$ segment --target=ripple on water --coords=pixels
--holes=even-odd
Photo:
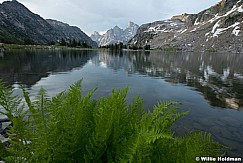
[[[235,119],[232,118],[234,117],[229,117],[223,116],[225,117],[221,117],[219,120],[224,123],[225,123],[226,127],[228,126],[240,128],[241,126],[241,125],[240,121],[239,121]]]
[[[221,137],[217,137],[217,141],[218,141],[222,144],[231,148],[230,152],[229,150],[228,153],[229,154],[231,155],[229,156],[235,157],[233,156],[238,157],[243,157],[243,152],[242,154],[243,148],[243,142],[241,142],[233,141],[233,140]]]
[[[201,118],[200,118],[196,121],[205,128],[211,127],[215,122],[214,123],[215,119],[213,118],[205,117],[207,118],[203,117]]]

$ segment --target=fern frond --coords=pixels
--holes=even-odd
[[[24,98],[27,104],[27,109],[21,102],[21,98],[14,96],[12,90],[6,88],[0,83],[0,105],[4,108],[3,114],[7,115],[14,125],[9,129],[9,133],[11,140],[11,145],[6,148],[8,155],[0,155],[5,161],[14,162],[95,162],[99,163],[104,162],[169,162],[175,163],[184,162],[193,162],[196,156],[208,155],[221,156],[225,147],[213,141],[210,135],[203,132],[194,132],[182,137],[175,137],[170,129],[173,123],[179,118],[187,114],[188,112],[178,113],[178,102],[168,102],[164,101],[160,102],[154,107],[152,111],[145,112],[142,99],[138,97],[128,106],[126,99],[128,88],[113,90],[111,96],[93,100],[92,96],[96,89],[84,96],[82,94],[81,80],[72,85],[68,91],[64,91],[58,94],[54,98],[49,98],[45,90],[41,88],[35,99],[31,101],[27,91],[22,87]]]
[[[10,122],[12,118],[20,115],[23,110],[23,106],[19,107],[20,104],[22,99],[16,95],[13,95],[13,90],[9,89],[11,88],[7,86],[4,86],[4,84],[1,80],[0,82],[0,106],[3,107],[4,111],[5,112],[1,112],[1,114],[6,115],[10,120]]]

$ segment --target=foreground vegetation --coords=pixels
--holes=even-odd
[[[8,162],[93,162],[97,163],[102,162],[184,162],[195,162],[195,156],[217,156],[222,155],[223,146],[212,140],[210,135],[203,132],[194,132],[182,137],[178,137],[174,136],[170,129],[171,125],[179,118],[188,113],[185,112],[181,113],[177,113],[177,102],[161,102],[153,108],[153,112],[145,112],[142,98],[136,98],[132,104],[127,105],[126,100],[126,96],[128,89],[120,90],[114,90],[111,96],[93,100],[91,97],[95,90],[92,91],[85,96],[82,96],[81,87],[81,81],[77,81],[68,91],[61,92],[51,99],[47,94],[45,90],[41,88],[35,100],[31,101],[27,92],[23,89],[24,98],[27,106],[24,106],[20,97],[14,96],[10,88],[6,88],[1,82],[0,87],[0,105],[6,110],[1,113],[7,116],[14,125],[9,129],[10,145],[7,147],[0,145],[0,158]]]

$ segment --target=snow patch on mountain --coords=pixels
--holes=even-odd
[[[129,43],[130,45],[138,47],[144,47],[149,45],[151,49],[155,49],[159,48],[164,49],[171,49],[191,51],[218,51],[243,52],[242,41],[243,34],[241,34],[243,27],[243,0],[222,0],[210,8],[209,8],[202,11],[197,14],[185,14],[174,16],[171,19],[158,21],[141,25],[136,35],[132,39]]]
[[[240,32],[240,27],[238,26],[242,23],[238,22],[236,22],[232,25],[229,26],[225,28],[219,28],[220,26],[220,19],[213,27],[212,31],[205,34],[205,35],[207,38],[207,40],[209,36],[209,38],[214,37],[220,37],[218,36],[228,30],[233,28],[232,34],[235,34],[233,35],[238,36]]]
[[[155,24],[148,27],[147,30],[143,31],[145,33],[150,33],[152,32],[154,34],[162,33],[177,32],[177,33],[182,32],[181,28],[184,24],[184,23],[178,20],[164,20],[166,21],[156,22]]]
[[[218,15],[220,14],[216,14],[215,17],[208,21],[211,23],[212,23],[217,20],[221,18],[226,17],[233,13],[237,11],[241,13],[242,11],[243,13],[243,5],[242,5],[238,7],[235,5],[234,5],[232,9],[225,14],[221,16]]]
[[[233,29],[232,34],[235,34],[233,35],[238,36],[240,31],[241,31],[239,26],[237,26]]]

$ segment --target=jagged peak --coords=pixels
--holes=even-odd
[[[116,25],[113,29],[122,29],[120,27]]]
[[[127,25],[127,28],[133,27],[135,24],[134,22],[130,21],[129,21]]]
[[[134,28],[138,28],[140,26],[131,21],[129,21],[126,28],[129,29]]]
[[[95,31],[94,30],[94,34],[101,34],[99,32]]]
[[[99,33],[94,32],[94,34],[90,35],[93,37],[90,37],[100,45],[98,46],[105,46],[111,44],[117,43],[119,42],[123,42],[125,44],[134,36],[139,26],[133,22],[131,21],[129,21],[126,28],[124,29],[121,28],[117,25],[112,28],[108,30],[102,35],[98,35]],[[99,36],[101,37],[96,37]]]

